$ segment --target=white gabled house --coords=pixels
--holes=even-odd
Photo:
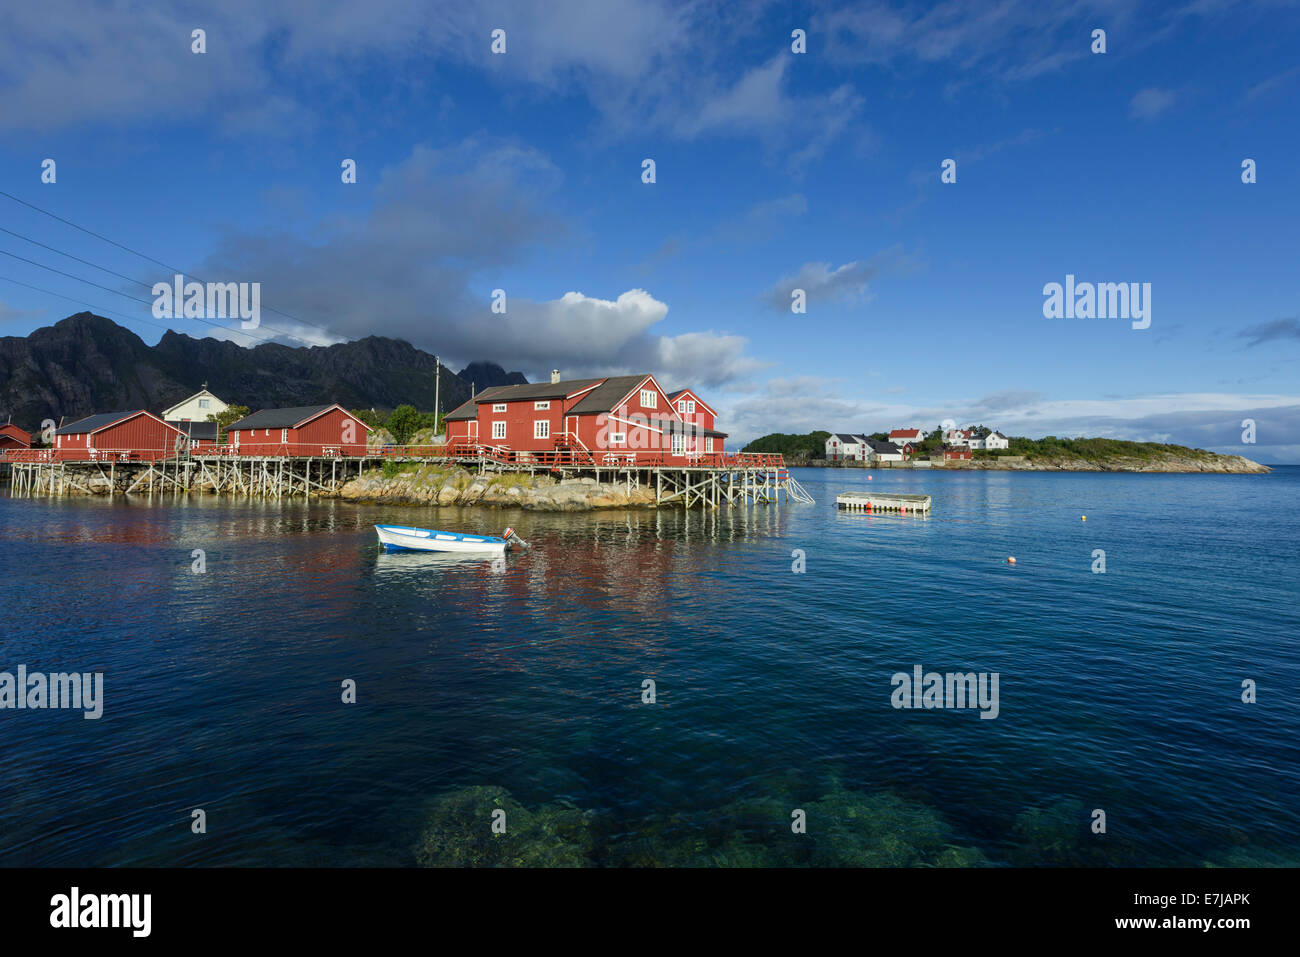
[[[162,411],[159,416],[166,421],[184,421],[207,422],[208,416],[225,411],[229,405],[208,391],[205,384],[200,391],[167,409]]]
[[[1004,450],[1009,448],[1009,439],[997,430],[988,434],[984,439],[983,448],[989,450]]]
[[[833,433],[825,442],[825,456],[828,461],[866,461],[869,454],[868,440],[859,435],[840,433]]]

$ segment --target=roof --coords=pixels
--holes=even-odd
[[[861,436],[837,433],[833,436],[845,444],[861,444],[865,439]]]
[[[217,441],[218,435],[218,424],[214,422],[183,420],[185,421],[168,421],[167,424],[179,430],[192,439]]]
[[[644,374],[609,377],[580,400],[567,414],[576,415],[604,413],[611,411],[630,392],[640,384],[651,377],[649,373]]]
[[[874,452],[885,454],[893,454],[901,451],[894,443],[890,442],[866,438],[865,443],[871,447]]]
[[[652,427],[663,430],[671,434],[675,432],[694,435],[701,434],[707,437],[727,437],[728,434],[712,429],[703,428],[694,423],[688,423],[673,419],[659,417],[649,419],[647,424]]]
[[[7,423],[0,425],[0,431],[11,430],[21,434],[30,438],[31,433],[12,423]]]
[[[56,435],[79,434],[94,432],[127,418],[139,414],[145,410],[128,411],[93,414],[65,425],[56,430]]]
[[[513,388],[510,386],[498,386],[488,388],[467,400],[451,412],[443,416],[443,421],[472,420],[476,418],[477,412],[477,404],[480,399],[489,398],[501,391]]]
[[[169,412],[192,400],[205,395],[215,399],[225,405],[224,401],[212,393],[208,389],[204,388],[194,394],[170,406],[161,413],[164,417]]]
[[[336,407],[336,403],[322,404],[324,405],[260,410],[228,426],[228,430],[242,430],[258,428],[269,429],[295,427],[307,420],[315,417],[327,410]]]

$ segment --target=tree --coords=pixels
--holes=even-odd
[[[397,445],[406,444],[414,433],[422,427],[424,417],[411,405],[399,405],[388,417],[386,426],[393,435]]]
[[[218,423],[218,444],[224,444],[228,427],[235,422],[248,416],[251,412],[247,406],[233,405],[218,413],[208,415],[207,421]]]

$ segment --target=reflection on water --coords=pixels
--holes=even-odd
[[[841,513],[832,505],[837,491],[869,487],[861,471],[812,470],[798,476],[819,504],[696,512],[637,510],[580,514],[219,499],[0,501],[0,667],[105,672],[105,714],[98,722],[59,712],[1,712],[0,865],[262,864],[925,865],[1296,863],[1300,832],[1294,747],[1300,715],[1276,696],[1247,707],[1238,698],[1242,675],[1274,689],[1300,686],[1295,542],[1300,535],[1300,474],[1286,469],[1265,477],[874,473],[871,489],[933,495],[930,517]],[[914,667],[1000,673],[1000,716],[891,708],[891,674]],[[376,522],[495,534],[511,524],[533,548],[508,554],[503,569],[478,556],[382,552],[373,531]],[[192,840],[186,808],[205,807],[216,840]],[[490,812],[507,810],[511,840],[490,842]],[[1101,838],[1089,830],[1096,807],[1123,824]],[[1090,573],[1094,547],[1107,549],[1109,573]],[[341,703],[343,681],[356,681],[356,705]],[[806,812],[807,834],[790,830],[793,810]]]

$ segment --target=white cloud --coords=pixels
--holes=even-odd
[[[1176,96],[1172,91],[1154,87],[1141,90],[1135,94],[1130,103],[1130,114],[1133,118],[1142,119],[1153,119],[1170,107],[1175,102]]]

